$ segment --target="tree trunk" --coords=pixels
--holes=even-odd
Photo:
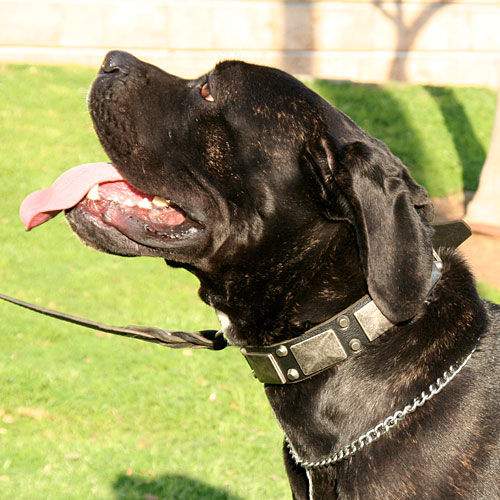
[[[465,218],[473,230],[477,232],[482,233],[500,236],[500,91],[498,94],[494,126],[489,151],[481,173],[478,190],[467,208]]]

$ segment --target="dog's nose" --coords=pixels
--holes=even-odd
[[[128,53],[123,51],[119,51],[115,50],[108,53],[105,58],[102,64],[100,69],[100,73],[107,74],[114,74],[123,76],[127,75],[130,71],[131,67],[134,63],[138,61],[134,56]]]

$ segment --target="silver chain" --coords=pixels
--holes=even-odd
[[[284,437],[290,454],[296,464],[306,469],[312,469],[325,467],[334,464],[336,464],[352,456],[358,451],[378,440],[382,436],[386,434],[403,420],[409,414],[413,413],[418,407],[422,407],[425,403],[431,399],[450,383],[455,377],[466,365],[476,350],[478,345],[477,344],[461,364],[456,368],[452,365],[443,373],[442,377],[438,377],[435,383],[429,385],[428,392],[423,391],[419,397],[414,398],[412,403],[405,406],[402,410],[398,410],[364,434],[363,434],[349,444],[343,447],[334,454],[324,459],[313,462],[307,461],[299,457],[299,456],[291,444],[287,436]]]

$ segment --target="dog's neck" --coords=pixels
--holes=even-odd
[[[284,433],[288,436],[300,455],[310,460],[331,455],[335,449],[351,440],[384,419],[401,404],[412,400],[425,387],[436,379],[450,366],[466,358],[476,344],[478,339],[487,328],[488,320],[486,310],[478,298],[473,279],[467,267],[456,253],[450,251],[443,254],[443,277],[416,318],[409,322],[398,326],[389,334],[382,336],[364,352],[301,383],[289,385],[266,385],[266,392]],[[316,435],[312,432],[305,436],[302,430],[304,416],[294,411],[297,400],[305,408],[312,408],[321,403],[322,412],[308,412],[308,429],[316,429]]]
[[[366,284],[359,259],[355,237],[347,223],[337,223],[334,232],[331,227],[316,231],[314,245],[309,242],[302,242],[301,248],[296,245],[294,258],[283,259],[283,254],[279,253],[279,262],[270,262],[265,250],[261,250],[259,259],[243,259],[239,266],[234,266],[229,270],[220,270],[216,279],[206,280],[202,274],[197,273],[201,283],[200,295],[205,301],[218,310],[225,323],[225,334],[232,344],[241,346],[252,345],[268,345],[296,337],[311,327],[324,321],[347,307],[366,293]],[[309,254],[307,259],[301,257],[301,252]]]

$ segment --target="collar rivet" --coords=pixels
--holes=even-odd
[[[293,381],[297,380],[300,376],[298,370],[294,369],[289,369],[287,373],[287,375],[288,379]]]
[[[351,350],[356,352],[357,351],[361,348],[361,342],[359,339],[355,338],[349,342],[349,346]]]
[[[284,357],[288,355],[288,350],[286,346],[282,345],[280,345],[276,350],[276,355],[280,357]]]
[[[340,327],[344,329],[348,328],[348,327],[350,323],[349,319],[347,316],[341,315],[337,320],[337,322]]]

